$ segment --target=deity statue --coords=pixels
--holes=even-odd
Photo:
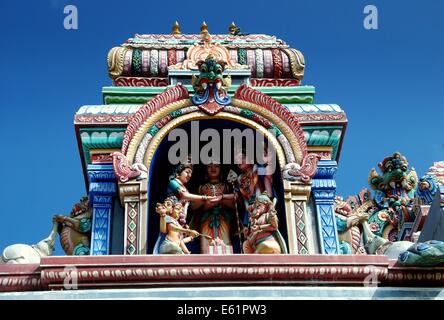
[[[160,234],[154,249],[154,254],[190,254],[190,252],[186,246],[187,243],[200,235],[197,231],[182,227],[178,220],[184,208],[180,202],[173,203],[173,200],[168,198],[162,203],[156,203],[156,211],[160,216]],[[182,237],[187,234],[187,237]]]
[[[206,182],[199,186],[199,194],[205,196],[216,196],[217,202],[210,201],[193,203],[194,214],[191,226],[197,225],[201,234],[209,235],[211,239],[205,238],[201,238],[201,253],[206,253],[211,243],[211,240],[218,239],[226,245],[231,245],[231,236],[236,227],[236,218],[233,213],[235,204],[234,194],[230,192],[229,185],[221,181],[221,166],[217,163],[211,163],[206,166]]]
[[[259,254],[276,254],[287,253],[285,243],[278,229],[278,220],[274,202],[269,197],[266,193],[264,193],[256,198],[250,212],[248,222],[248,227],[244,231],[246,239],[243,244],[243,249],[244,253],[250,254],[254,253]]]
[[[217,197],[212,195],[199,195],[190,193],[184,184],[188,183],[192,176],[193,169],[193,165],[189,162],[186,163],[182,163],[176,166],[173,171],[173,174],[170,179],[167,189],[167,197],[170,197],[174,203],[180,202],[183,206],[183,213],[182,222],[186,221],[189,206],[190,202],[208,203],[218,203],[219,201]]]
[[[256,198],[264,192],[266,192],[269,197],[273,197],[272,178],[272,174],[268,172],[266,166],[262,166],[260,167],[252,162],[247,156],[246,152],[243,150],[237,153],[236,157],[237,157],[236,161],[241,172],[238,176],[234,171],[231,170],[228,176],[228,180],[235,187],[235,191],[239,194],[245,208],[245,212],[243,222],[244,226],[248,224],[248,213],[252,204],[253,204]]]
[[[334,203],[335,216],[339,240],[340,254],[367,254],[363,245],[362,228],[362,224],[367,221],[369,217],[368,210],[370,208],[374,205],[369,196],[369,190],[365,189],[360,192],[359,196],[366,195],[363,200],[360,196],[359,200],[354,196],[350,196],[345,202],[341,197],[337,196]]]

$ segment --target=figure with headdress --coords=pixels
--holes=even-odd
[[[245,210],[243,221],[244,226],[248,224],[248,213],[256,198],[266,191],[269,197],[273,197],[272,190],[272,184],[271,175],[267,176],[267,180],[260,176],[267,170],[257,165],[250,159],[249,159],[246,151],[242,150],[236,154],[236,162],[240,171],[238,176],[234,171],[230,171],[227,180],[235,186],[235,190],[244,206]]]
[[[276,254],[287,253],[286,245],[278,229],[278,219],[275,204],[265,192],[256,198],[249,215],[248,226],[244,231],[246,239],[243,244],[243,249],[244,253],[250,254],[254,253],[259,254]]]
[[[160,216],[160,233],[154,249],[154,254],[190,254],[190,252],[186,246],[187,243],[200,235],[197,231],[182,227],[178,220],[183,210],[183,206],[180,202],[174,203],[172,199],[168,198],[162,203],[156,203],[156,211]]]
[[[189,182],[192,176],[193,170],[193,166],[189,160],[187,162],[179,164],[174,168],[172,177],[171,175],[170,180],[167,189],[167,197],[173,200],[174,203],[180,202],[183,206],[183,216],[180,220],[181,224],[185,227],[189,204],[191,202],[205,203],[207,202],[211,203],[215,203],[220,202],[216,196],[208,195],[201,195],[190,193],[185,185]]]
[[[209,235],[212,239],[201,237],[201,253],[206,253],[213,239],[218,239],[226,245],[231,245],[231,236],[236,227],[236,221],[234,213],[234,194],[230,190],[230,186],[221,181],[221,165],[214,161],[206,166],[206,182],[199,186],[199,195],[210,197],[215,196],[217,201],[209,201],[197,203],[193,203],[193,207],[194,211],[191,226],[196,228],[201,234]]]

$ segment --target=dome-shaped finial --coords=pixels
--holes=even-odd
[[[204,21],[201,26],[200,31],[201,29],[201,33],[208,33],[208,27],[205,21]]]
[[[236,33],[238,29],[234,22],[233,21],[229,27],[229,34],[234,35],[236,35]]]
[[[178,22],[179,21],[175,21],[175,22],[172,28],[172,35],[180,35],[181,33],[180,26]]]

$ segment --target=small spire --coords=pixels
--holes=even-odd
[[[208,27],[205,21],[202,23],[200,30],[201,28],[201,34],[204,33],[208,33]]]
[[[175,22],[172,28],[172,33],[170,34],[175,35],[180,35],[181,33],[180,26],[178,22],[179,21],[175,21]]]
[[[233,21],[229,27],[229,34],[234,35],[236,34],[236,32],[238,29],[234,22]]]

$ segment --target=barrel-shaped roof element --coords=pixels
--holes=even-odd
[[[136,34],[133,38],[128,39],[123,45],[111,49],[108,55],[109,76],[114,80],[120,77],[143,77],[166,78],[172,66],[180,64],[187,59],[187,51],[195,46],[204,45],[202,34],[156,34],[140,35]],[[224,47],[227,51],[232,64],[241,65],[251,69],[251,79],[295,79],[299,82],[303,78],[305,65],[304,58],[301,52],[288,46],[285,42],[273,36],[260,34],[245,35],[220,34],[211,36],[211,45]]]

